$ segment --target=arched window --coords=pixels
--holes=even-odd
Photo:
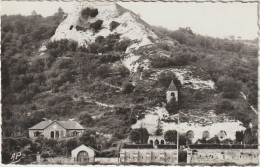
[[[153,140],[150,140],[150,144],[153,145]]]
[[[52,132],[50,134],[52,139],[54,139],[54,131],[50,131]]]
[[[164,144],[164,140],[161,140],[161,144]]]
[[[157,144],[158,146],[159,142],[156,138],[155,143],[156,146]]]
[[[204,131],[202,135],[202,138],[205,139],[206,139],[210,138],[210,135],[208,131]]]
[[[69,29],[72,30],[73,26],[72,24]]]
[[[173,91],[171,94],[172,97],[175,97],[175,93]]]
[[[226,138],[227,134],[224,130],[221,130],[218,135],[219,139],[223,139]]]
[[[186,135],[187,139],[192,140],[194,137],[194,132],[190,130],[188,131],[187,131]]]

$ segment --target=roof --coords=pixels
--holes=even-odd
[[[30,128],[28,129],[40,129],[38,130],[42,129],[42,130],[46,128],[54,122],[56,122],[66,129],[78,129],[82,130],[86,129],[82,126],[76,121],[71,121],[73,120],[67,121],[56,121],[46,120],[48,121],[43,121],[37,124]]]
[[[172,80],[167,90],[170,91],[177,91],[177,89],[173,81],[174,80]]]

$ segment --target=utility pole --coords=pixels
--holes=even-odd
[[[179,132],[178,132],[178,128],[177,128],[176,132],[177,131],[177,163],[179,163]],[[179,125],[179,114],[178,114],[178,121],[177,121],[177,125]],[[178,126],[177,126],[178,127]]]

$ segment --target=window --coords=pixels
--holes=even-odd
[[[59,131],[56,131],[55,134],[55,138],[58,139],[59,137]]]
[[[51,131],[50,135],[53,140],[54,138],[54,131]]]
[[[156,146],[157,144],[158,146],[159,142],[156,138],[155,143]]]
[[[41,134],[39,133],[41,132],[37,131],[35,132],[34,133],[34,137],[37,137]]]
[[[153,140],[150,140],[150,144],[153,145]]]
[[[202,138],[207,139],[210,137],[209,132],[208,131],[204,131],[202,135]]]
[[[172,97],[175,97],[175,93],[173,91],[171,94]]]
[[[161,140],[161,144],[164,144],[164,140]]]
[[[76,132],[75,130],[73,133],[73,136],[77,136],[78,134],[77,130]]]

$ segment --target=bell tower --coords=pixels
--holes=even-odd
[[[171,83],[168,88],[166,94],[166,99],[168,104],[170,102],[172,98],[175,98],[175,101],[178,102],[178,91],[174,83],[173,84],[173,80],[172,79]]]

